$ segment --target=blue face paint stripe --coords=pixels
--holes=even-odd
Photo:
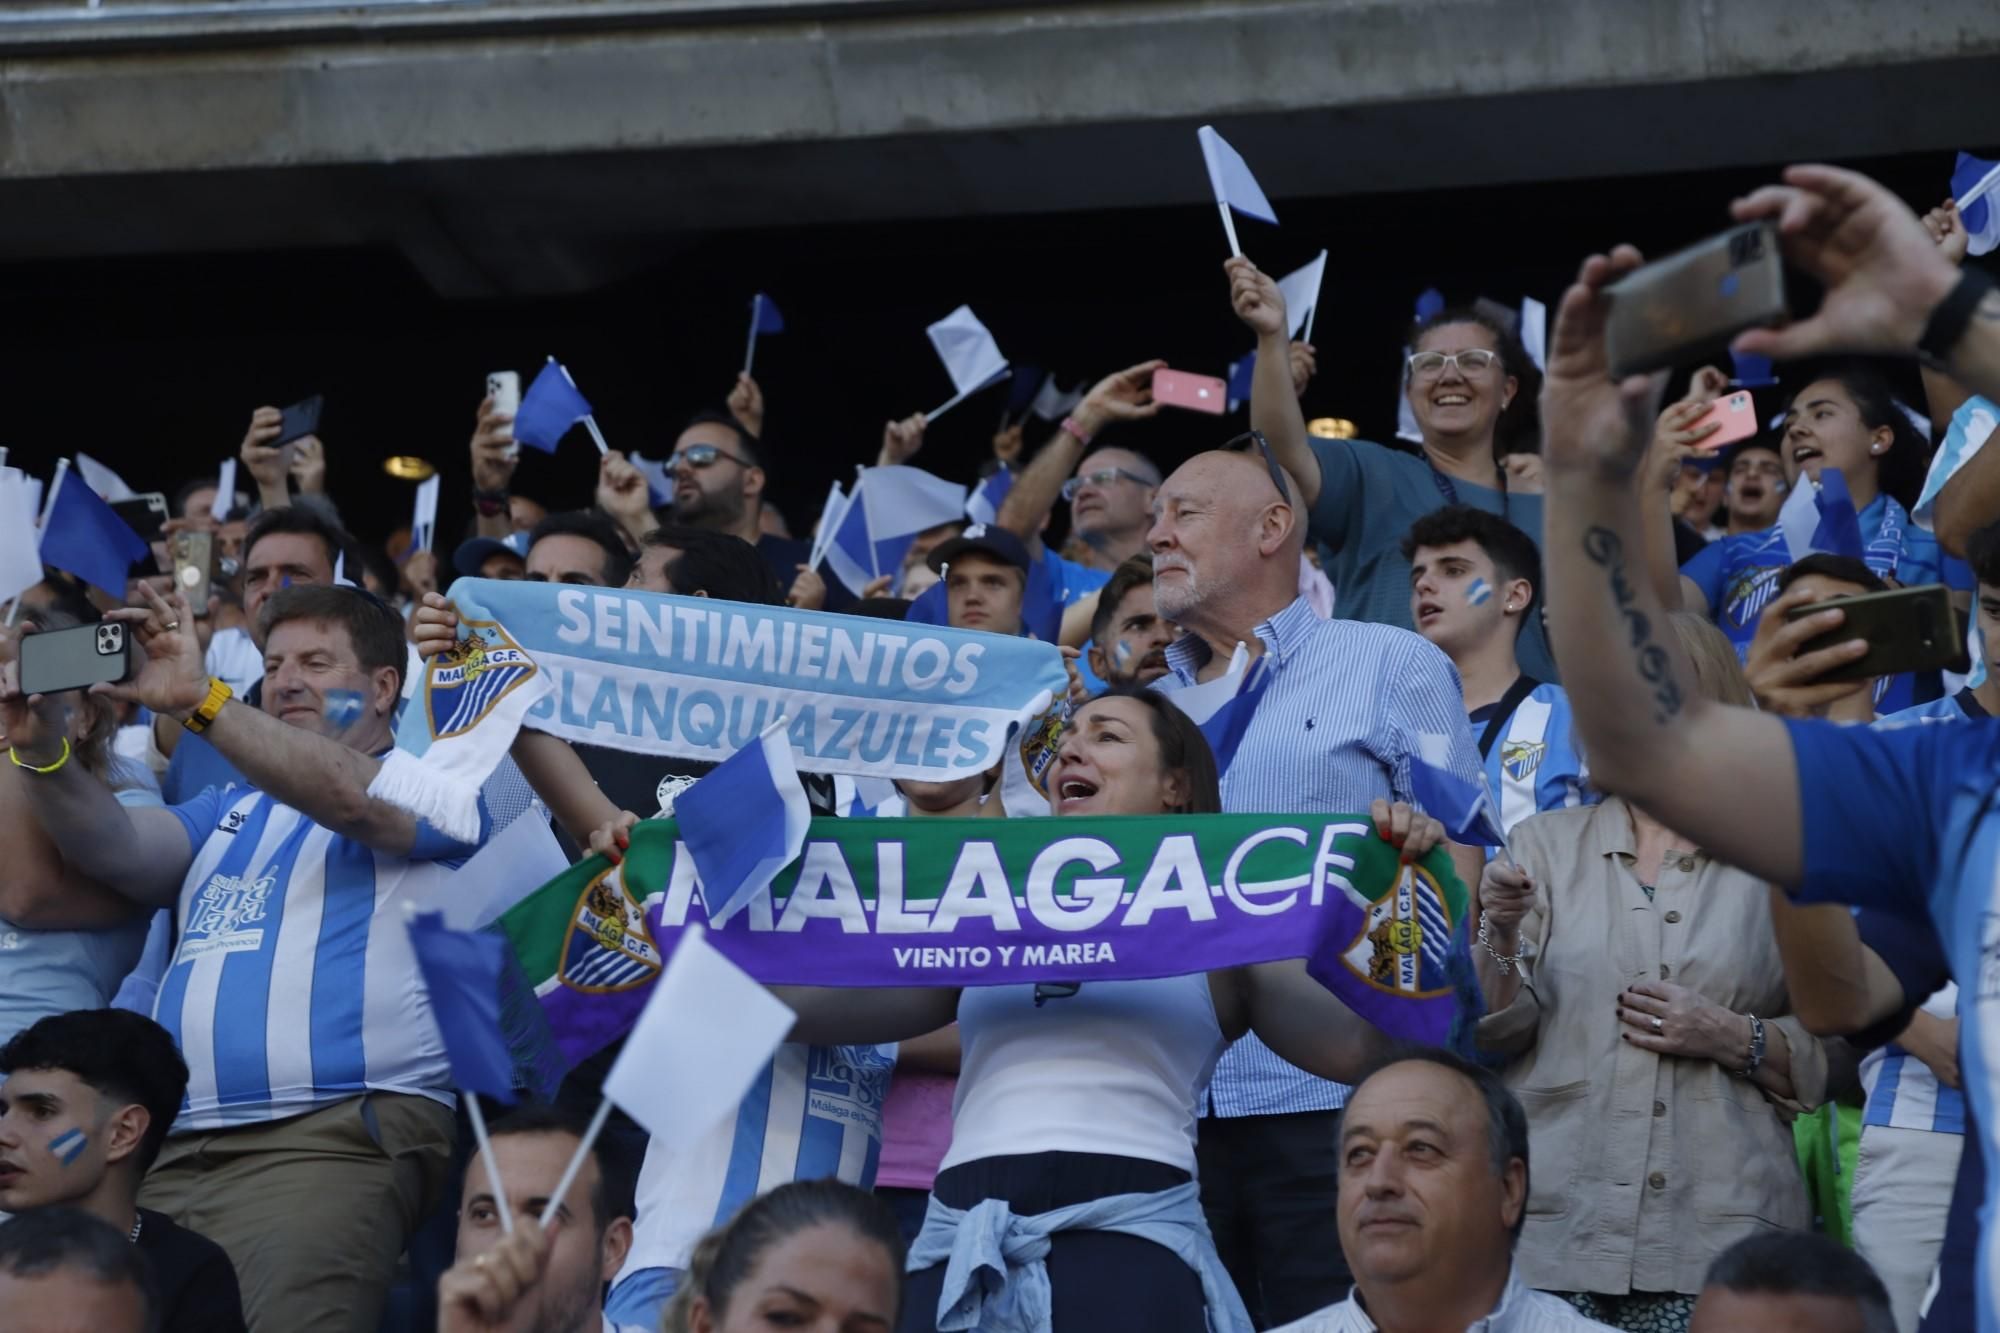
[[[336,836],[326,855],[322,913],[311,989],[309,1026],[314,1084],[317,1088],[362,1089],[366,1081],[366,1054],[363,1036],[367,944],[374,916],[377,887],[375,855],[367,846]]]
[[[211,871],[210,875],[242,876],[262,839],[273,805],[270,797],[261,797],[254,801],[242,826],[232,836],[228,849]],[[155,1003],[155,1018],[174,1039],[177,1047],[184,1046],[183,1033],[190,1016],[184,1012],[194,962],[170,964]],[[182,907],[177,919],[177,927],[184,938],[194,901],[184,888]],[[216,807],[218,818],[225,818],[228,812],[240,806],[226,797]],[[188,1110],[192,1106],[192,1092],[183,1099],[182,1110]],[[221,1077],[219,1051],[217,1057],[217,1079]],[[205,841],[197,850],[197,858],[206,845]],[[207,836],[217,835],[212,828]]]
[[[64,1166],[72,1165],[87,1147],[87,1137],[80,1130],[70,1129],[49,1142],[49,1150],[57,1156]]]
[[[223,1105],[263,1102],[270,1100],[268,1022],[279,932],[301,849],[316,826],[302,816],[268,861],[251,867],[256,879],[268,874],[275,882],[265,902],[263,919],[247,927],[264,932],[256,949],[226,955],[215,1001],[214,1045],[218,1101]]]
[[[1481,605],[1491,598],[1492,592],[1490,587],[1483,578],[1475,578],[1466,590],[1466,598],[1473,606]]]

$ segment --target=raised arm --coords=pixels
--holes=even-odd
[[[1157,414],[1159,407],[1151,398],[1151,374],[1166,364],[1157,360],[1137,364],[1099,380],[1013,483],[997,515],[998,524],[1022,539],[1033,550],[1039,546],[1041,530],[1061,495],[1062,488],[1102,431],[1112,423],[1147,419]]]
[[[1694,452],[1694,446],[1720,428],[1719,421],[1693,427],[1692,423],[1705,412],[1714,395],[1701,376],[1720,374],[1704,366],[1687,398],[1666,408],[1659,417],[1640,475],[1640,501],[1649,576],[1664,606],[1669,610],[1689,609],[1708,613],[1707,601],[1696,584],[1681,575],[1675,540],[1672,494],[1681,469]]]
[[[1629,246],[1588,260],[1561,300],[1551,340],[1541,408],[1549,482],[1546,523],[1550,634],[1596,785],[1627,797],[1723,858],[1768,880],[1795,886],[1804,867],[1799,789],[1789,735],[1778,719],[1700,697],[1646,566],[1635,478],[1651,431],[1655,388],[1643,378],[1612,382],[1604,345],[1608,283],[1640,266],[1640,255]],[[1759,792],[1756,803],[1741,800],[1743,791]]]
[[[1277,1055],[1306,1072],[1338,1082],[1353,1083],[1390,1048],[1389,1039],[1308,974],[1306,961],[1294,959],[1236,968],[1232,975],[1243,999],[1250,1029]]]
[[[474,489],[474,534],[503,540],[513,531],[507,494],[518,463],[518,446],[512,438],[512,414],[496,412],[492,397],[486,397],[480,404],[470,445],[470,458]]]
[[[1275,281],[1246,259],[1238,257],[1226,262],[1234,311],[1257,337],[1257,359],[1253,374],[1250,418],[1252,427],[1266,437],[1278,460],[1298,482],[1305,508],[1309,511],[1317,501],[1323,479],[1317,456],[1312,452],[1293,374],[1289,322],[1284,299]]]

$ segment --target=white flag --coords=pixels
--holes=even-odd
[[[113,503],[134,498],[136,494],[116,472],[80,451],[74,455],[75,467],[91,490],[108,503]]]
[[[991,334],[967,305],[962,305],[945,318],[927,327],[927,333],[961,397],[983,388],[1008,369],[1008,363]]]
[[[1519,331],[1520,339],[1529,358],[1540,372],[1546,373],[1546,350],[1547,310],[1544,303],[1532,297],[1524,297],[1521,306]]]
[[[236,488],[237,458],[224,459],[219,467],[216,492],[211,511],[211,519],[218,523],[225,521],[233,511]]]
[[[411,528],[412,549],[431,550],[436,520],[441,479],[434,475],[416,487]]]
[[[42,580],[43,571],[38,552],[37,513],[30,499],[24,475],[14,468],[0,468],[0,602],[10,601]]]
[[[603,1084],[604,1095],[650,1133],[682,1142],[695,1141],[734,1112],[795,1022],[793,1011],[707,943],[702,926],[688,926]]]
[[[1287,307],[1291,337],[1297,338],[1315,313],[1320,293],[1327,256],[1324,248],[1313,261],[1279,280],[1278,285]]]

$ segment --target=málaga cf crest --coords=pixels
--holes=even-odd
[[[1454,926],[1436,880],[1422,866],[1406,866],[1394,889],[1373,904],[1364,925],[1342,957],[1349,970],[1370,985],[1408,997],[1420,997],[1448,992],[1453,984],[1444,972]]]
[[[433,741],[464,734],[485,718],[503,697],[535,676],[536,664],[496,622],[463,621],[470,634],[452,650],[431,660],[425,684],[425,701]]]
[[[648,932],[642,910],[611,878],[619,872],[612,866],[591,881],[579,899],[564,942],[560,978],[563,985],[589,994],[628,990],[651,981],[660,972],[663,961]]]

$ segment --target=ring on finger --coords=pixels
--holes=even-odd
[[[1663,1031],[1663,1019],[1658,1016],[1654,1016],[1651,1021],[1652,1030],[1656,1033]]]

